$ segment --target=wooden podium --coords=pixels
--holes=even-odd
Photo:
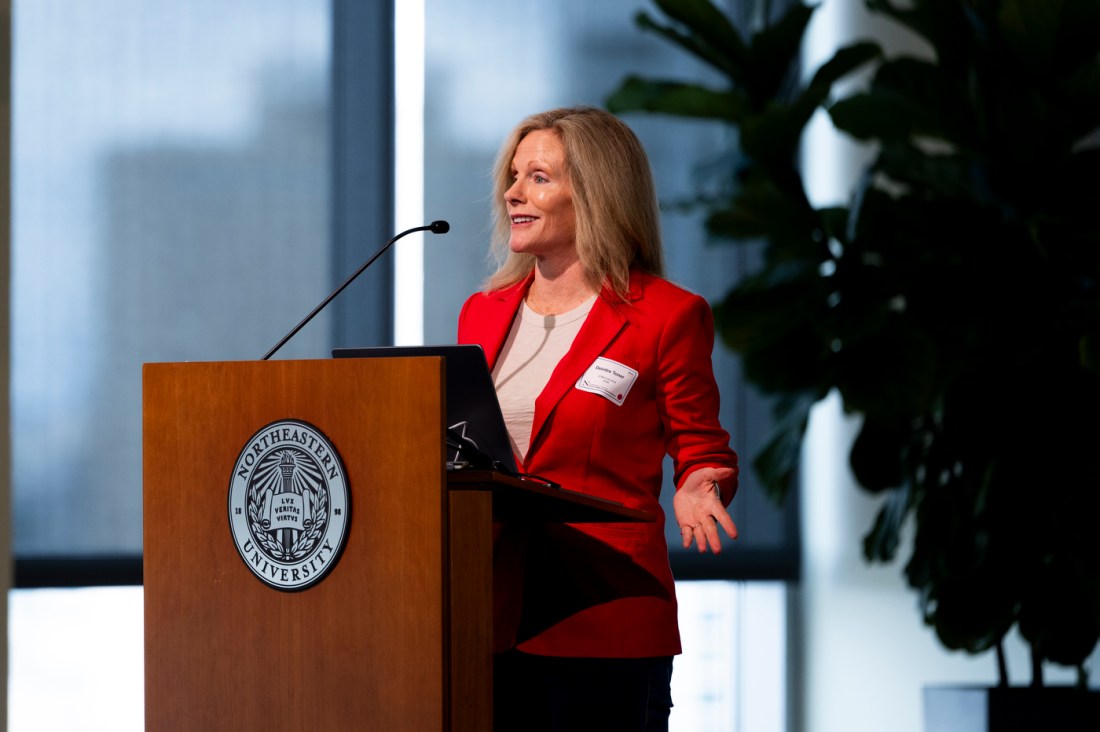
[[[444,448],[445,365],[442,358],[415,358],[146,364],[143,369],[145,680],[145,717],[148,730],[468,730],[483,732],[492,728],[492,525],[494,513],[503,520],[564,521],[653,520],[648,515],[607,502],[487,472],[447,475]],[[280,510],[318,518],[281,532],[259,530],[262,523],[286,518]],[[257,545],[269,546],[280,557],[313,550],[298,572],[262,555]],[[317,470],[297,469],[313,487],[290,495],[296,479],[284,453],[294,453]],[[283,453],[282,484],[260,482],[261,463],[274,465]],[[321,489],[339,479],[348,493],[347,506]],[[270,582],[304,579],[288,589]],[[322,528],[344,533],[310,538]]]

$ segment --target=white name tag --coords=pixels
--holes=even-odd
[[[575,385],[578,389],[603,396],[616,405],[622,405],[638,376],[638,372],[620,363],[600,356],[588,369]]]

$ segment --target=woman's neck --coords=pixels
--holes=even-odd
[[[577,307],[596,294],[595,290],[588,283],[578,262],[577,266],[568,268],[559,272],[548,272],[536,265],[534,277],[526,297],[527,306],[541,315],[556,315],[567,312]]]

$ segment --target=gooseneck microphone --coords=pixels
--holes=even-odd
[[[337,296],[398,240],[407,235],[419,231],[430,231],[434,234],[443,234],[448,232],[450,228],[449,222],[438,220],[427,225],[411,228],[400,233],[389,240],[335,290],[318,305],[314,309],[263,356],[261,360],[268,360],[273,355]]]

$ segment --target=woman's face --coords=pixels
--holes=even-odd
[[[565,150],[556,132],[548,130],[535,130],[526,135],[517,146],[512,163],[513,185],[505,191],[504,196],[511,224],[510,247],[513,252],[531,254],[540,259],[575,257],[575,218],[571,195],[571,189],[565,170]]]

